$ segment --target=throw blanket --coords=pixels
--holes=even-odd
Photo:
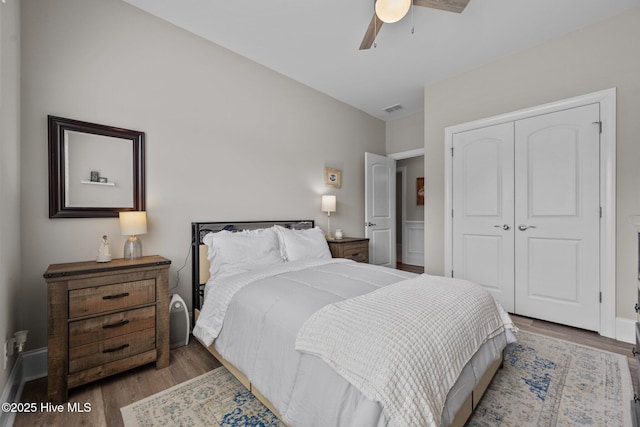
[[[381,402],[387,416],[397,424],[409,427],[416,426],[438,425],[448,392],[457,379],[466,363],[486,340],[499,334],[512,325],[509,316],[487,291],[478,285],[458,279],[421,275],[358,297],[325,306],[306,321],[297,335],[296,349],[319,356],[370,399]]]

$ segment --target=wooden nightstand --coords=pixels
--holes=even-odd
[[[133,260],[117,259],[107,263],[83,262],[50,265],[44,275],[48,288],[48,397],[55,403],[67,402],[69,389],[142,365],[155,362],[158,369],[167,367],[170,361],[169,344],[169,309],[168,274],[171,261],[159,256],[147,256]]]
[[[341,239],[329,239],[327,240],[331,253],[334,258],[344,258],[351,259],[358,262],[369,263],[369,238],[357,238],[345,237]]]

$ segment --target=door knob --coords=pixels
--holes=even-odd
[[[374,226],[378,225],[377,224],[369,222],[367,222],[366,221],[365,226],[369,227]]]
[[[494,225],[495,228],[501,228],[506,231],[510,230],[511,227],[507,224],[503,224],[505,225]]]
[[[536,226],[519,225],[518,228],[520,231],[524,231],[530,228],[536,228]]]

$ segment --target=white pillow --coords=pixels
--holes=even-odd
[[[210,275],[214,277],[224,274],[237,273],[252,270],[259,267],[284,262],[280,248],[278,236],[273,228],[237,232],[223,231],[207,234],[202,240],[208,247],[208,259],[210,263]]]
[[[325,235],[320,228],[315,228],[300,230],[294,230],[276,226],[284,256],[287,261],[291,261],[313,259],[328,259],[332,258]]]

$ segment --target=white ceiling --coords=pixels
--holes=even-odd
[[[377,38],[377,47],[362,51],[358,49],[373,13],[374,0],[123,0],[148,12],[252,60],[383,120],[388,120],[423,110],[423,87],[575,30],[640,5],[640,0],[472,0],[462,14],[458,14],[420,7],[414,7],[413,22],[415,32],[411,35],[411,12],[398,23],[384,25]],[[388,114],[384,108],[400,103],[404,109]]]

